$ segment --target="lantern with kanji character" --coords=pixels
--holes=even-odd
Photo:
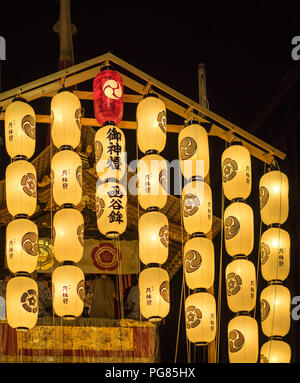
[[[277,339],[268,341],[262,345],[260,353],[260,363],[290,363],[291,357],[291,349],[288,343],[285,342],[281,340],[275,340]]]

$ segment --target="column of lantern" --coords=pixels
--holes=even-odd
[[[167,202],[168,188],[167,173],[168,173],[166,160],[158,154],[164,149],[166,142],[166,109],[163,101],[158,98],[156,94],[149,92],[138,105],[137,110],[137,141],[139,149],[145,154],[138,163],[137,173],[138,177],[138,200],[140,205],[146,212],[140,217],[138,226],[139,238],[139,256],[142,263],[146,266],[141,272],[139,278],[140,302],[141,314],[150,321],[155,322],[160,321],[168,315],[170,307],[169,286],[169,276],[166,270],[160,266],[166,262],[168,257],[169,237],[169,223],[166,215],[160,212]]]
[[[51,172],[53,191],[53,199],[60,208],[55,214],[53,220],[53,245],[55,258],[61,264],[53,271],[52,279],[53,308],[57,315],[66,319],[73,319],[81,315],[84,307],[85,281],[83,271],[75,265],[80,261],[83,255],[84,241],[84,222],[82,214],[76,208],[82,197],[82,166],[80,156],[73,150],[79,145],[81,137],[81,106],[80,101],[76,95],[62,88],[53,98],[51,102],[51,111],[52,123],[51,132],[53,144],[60,150],[53,157],[51,163]]]
[[[126,230],[127,224],[127,201],[126,172],[127,164],[126,159],[125,136],[121,129],[117,127],[123,116],[123,83],[121,77],[117,72],[112,70],[105,66],[95,78],[93,83],[94,105],[95,118],[102,127],[96,132],[95,139],[95,152],[96,170],[98,178],[95,198],[97,225],[100,232],[108,238],[117,238]]]
[[[185,305],[185,314],[186,332],[188,340],[197,345],[205,345],[211,342],[215,339],[216,331],[216,306],[215,297],[207,291],[213,285],[215,273],[214,258],[214,249],[213,242],[205,236],[210,232],[212,225],[213,214],[212,209],[212,192],[209,184],[204,181],[209,171],[209,150],[208,135],[204,127],[199,124],[197,120],[188,120],[179,135],[178,140],[179,157],[181,164],[182,174],[188,182],[185,185],[182,192],[182,206],[183,222],[185,230],[190,236],[184,247],[183,262],[183,266],[185,281],[188,287],[193,292],[186,298]]]
[[[6,197],[7,209],[14,219],[7,225],[6,236],[6,254],[7,266],[15,276],[8,281],[6,292],[6,312],[8,324],[18,331],[25,331],[34,327],[38,317],[38,288],[36,282],[29,276],[37,267],[38,243],[38,229],[35,223],[29,220],[36,210],[37,202],[36,170],[28,160],[35,153],[36,121],[34,109],[24,99],[15,98],[7,108],[5,114],[5,141],[7,151],[12,160],[6,170]]]
[[[260,300],[261,310],[261,324],[263,333],[270,339],[261,347],[260,357],[260,361],[264,363],[289,363],[291,358],[291,350],[289,344],[281,340],[289,332],[290,326],[290,311],[291,299],[289,290],[281,283],[288,277],[290,268],[290,237],[288,232],[280,227],[288,219],[289,207],[288,195],[289,189],[288,180],[287,176],[272,165],[265,174],[261,177],[259,185],[260,209],[262,222],[269,227],[261,236],[260,250],[261,262],[261,272],[264,279],[268,282],[268,286],[261,292]]]
[[[251,192],[252,184],[251,159],[249,151],[238,141],[233,141],[229,147],[223,152],[221,161],[222,169],[222,179],[224,195],[230,201],[230,205],[225,209],[224,216],[224,234],[226,251],[233,259],[227,266],[225,272],[227,302],[230,310],[237,315],[228,323],[228,347],[229,361],[232,363],[256,363],[258,355],[258,326],[256,320],[250,316],[250,312],[254,309],[256,302],[256,274],[254,264],[247,258],[253,250],[254,240],[254,230],[253,209],[245,202]]]

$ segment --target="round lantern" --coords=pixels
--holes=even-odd
[[[16,99],[16,100],[9,104],[5,113],[5,143],[7,151],[10,157],[14,158],[19,155],[23,155],[28,159],[33,156],[35,151],[36,137],[36,118],[34,110],[27,102]]]
[[[183,220],[185,230],[190,234],[197,233],[202,233],[207,234],[211,230],[212,224],[213,215],[212,210],[212,194],[210,186],[206,182],[200,181],[193,181],[185,185],[182,192]]]
[[[288,343],[285,342],[280,340],[271,340],[265,343],[264,343],[262,347],[261,346],[260,357],[260,363],[290,363],[291,357],[291,349]]]
[[[229,147],[223,152],[221,161],[222,169],[222,178],[224,195],[230,200],[237,199],[235,198],[243,199],[247,199],[251,192],[252,181],[251,170],[251,159],[249,151],[243,146],[238,144],[234,144]]]
[[[123,83],[120,75],[115,71],[107,69],[104,69],[96,76],[93,82],[94,108],[95,117],[97,121],[100,125],[108,121],[112,121],[116,125],[122,120],[123,116]]]
[[[138,200],[142,208],[146,210],[146,209],[154,207],[161,209],[164,207],[167,201],[168,193],[168,171],[167,164],[165,159],[159,155],[155,154],[151,154],[145,156],[139,160],[137,168],[138,186]]]
[[[72,265],[64,265],[57,268],[53,271],[52,278],[53,307],[57,315],[66,319],[73,319],[81,315],[84,307],[85,287],[85,281],[83,272],[80,268]]]
[[[53,186],[53,197],[55,202],[60,206],[64,204],[72,204],[76,206],[80,203],[82,196],[82,166],[80,156],[75,152],[71,150],[63,150],[58,152],[53,156],[51,164],[51,171]]]
[[[6,231],[6,254],[7,266],[12,273],[23,272],[32,273],[36,269],[38,256],[38,229],[35,223],[27,219],[17,219],[8,223]]]
[[[185,280],[188,287],[193,290],[197,288],[202,288],[209,289],[213,285],[215,272],[214,267],[214,247],[212,241],[206,238],[202,237],[196,237],[187,241],[184,247],[184,252],[183,265],[185,276]]]
[[[211,342],[215,339],[216,331],[216,304],[214,296],[208,293],[204,292],[200,292],[189,295],[185,301],[185,315],[186,331],[187,337],[189,341],[198,345],[204,345]]]
[[[137,121],[137,142],[140,149],[143,153],[145,153],[150,150],[154,150],[159,153],[164,149],[166,142],[166,132],[167,128],[166,121],[166,108],[164,102],[158,98],[157,94],[152,94],[150,93],[144,97],[142,101],[140,101],[137,107],[136,119]]]
[[[127,226],[127,193],[125,188],[123,185],[116,182],[105,182],[107,183],[97,185],[95,202],[96,208],[96,215],[98,228],[101,233],[109,238],[117,237],[125,231]]]
[[[73,93],[69,91],[64,90],[55,95],[52,99],[51,104],[51,133],[53,142],[56,147],[59,148],[64,145],[68,145],[75,149],[79,145],[81,137],[81,116],[82,112],[81,105],[79,98]]]
[[[261,320],[262,330],[264,334],[268,337],[275,336],[279,336],[283,337],[289,332],[290,326],[290,314],[291,298],[289,290],[284,286],[280,284],[274,284],[266,287],[261,293],[260,299],[261,315]]]
[[[241,202],[234,202],[228,206],[225,210],[224,215],[224,229],[225,245],[227,253],[231,256],[239,255],[243,255],[247,256],[252,252],[254,243],[254,230],[253,211],[251,207],[245,203]]]
[[[146,265],[152,263],[162,264],[165,263],[168,257],[169,237],[169,225],[167,217],[163,214],[157,211],[149,212],[142,215],[139,220],[138,233],[139,231],[139,256],[141,261]]]
[[[77,263],[81,260],[83,255],[84,237],[84,222],[82,214],[78,210],[70,208],[65,208],[56,212],[54,216],[53,223],[53,231],[54,253],[55,257],[58,262],[71,261]]]
[[[288,232],[278,227],[274,227],[267,230],[262,234],[261,239],[260,247],[261,265],[261,270],[263,278],[268,281],[274,280],[278,280],[283,281],[288,277],[290,268],[290,237]]]
[[[9,164],[6,169],[6,202],[9,213],[13,216],[20,214],[30,216],[35,213],[37,202],[37,194],[36,171],[34,166],[30,162],[23,160],[18,160]]]
[[[259,184],[259,190],[260,206],[261,218],[265,225],[269,225],[277,223],[282,224],[286,221],[289,211],[289,188],[288,179],[286,175],[278,170],[274,170],[266,173],[261,177]]]
[[[38,287],[36,282],[32,279],[26,276],[17,276],[8,280],[6,291],[6,312],[8,324],[17,331],[26,331],[34,327],[38,318]]]
[[[245,259],[236,259],[227,265],[225,272],[227,299],[229,309],[234,312],[245,311],[249,312],[254,309],[256,302],[256,275],[255,268],[254,264],[250,261]]]
[[[258,358],[258,328],[257,321],[253,318],[249,316],[245,315],[239,315],[230,320],[228,327],[228,349],[229,359],[230,363],[256,363]]]
[[[181,130],[179,134],[178,141],[178,149],[182,172],[185,178],[188,179],[195,176],[201,176],[203,179],[208,175],[210,162],[209,156],[209,152],[208,135],[204,127],[203,127],[196,121],[191,120],[186,124],[185,128]]]
[[[166,270],[158,267],[152,267],[145,269],[140,273],[139,280],[140,304],[141,314],[148,320],[152,322],[156,322],[160,321],[168,315],[170,307],[169,284],[169,276]]]
[[[97,131],[95,137],[95,149],[96,171],[98,176],[102,182],[106,181],[108,179],[114,179],[119,181],[124,175],[126,171],[127,167],[126,157],[125,138],[124,134],[121,129],[110,123]]]

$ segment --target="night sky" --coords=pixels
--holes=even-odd
[[[175,90],[198,102],[197,65],[202,62],[206,64],[208,98],[211,110],[244,129],[250,132],[257,116],[262,110],[285,79],[288,72],[292,70],[298,63],[292,59],[291,52],[293,48],[291,41],[293,37],[300,34],[300,2],[284,1],[280,6],[271,1],[223,2],[218,5],[213,2],[202,1],[194,2],[168,2],[144,1],[142,8],[138,2],[79,1],[74,0],[71,4],[72,21],[79,31],[73,38],[75,64],[96,57],[109,51]],[[5,91],[58,71],[59,37],[52,29],[59,16],[59,1],[47,1],[5,2],[1,7],[0,35],[6,39],[7,51],[7,60],[1,63],[1,91]],[[272,145],[272,139],[265,137],[263,129],[254,133]],[[177,148],[168,146],[168,153],[173,160],[177,155]],[[5,147],[1,146],[1,162],[5,161]],[[0,136],[4,140],[3,122],[0,122]],[[1,178],[6,170],[1,164]],[[275,145],[281,149],[280,143]]]

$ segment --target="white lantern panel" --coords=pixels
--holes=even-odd
[[[272,341],[268,341],[262,345],[260,353],[260,363],[290,363],[291,359],[291,349],[288,343],[285,342],[280,340],[270,340]]]

